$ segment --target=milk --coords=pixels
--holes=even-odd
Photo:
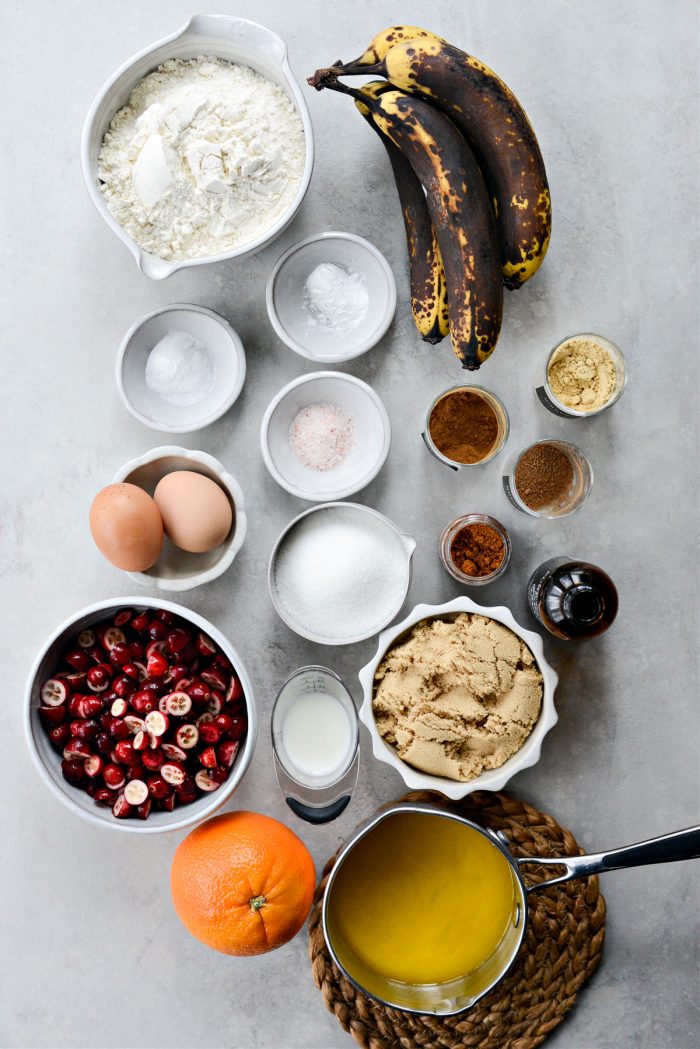
[[[345,770],[354,748],[354,731],[348,714],[339,701],[328,693],[318,692],[301,693],[290,705],[284,715],[281,732],[282,744],[289,762],[302,774],[316,778],[330,779],[336,772],[339,776]]]

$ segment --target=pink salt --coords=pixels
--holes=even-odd
[[[338,467],[345,460],[355,444],[355,426],[352,418],[339,406],[328,403],[315,403],[301,409],[292,422],[289,433],[290,446],[300,462],[308,468],[320,471],[327,471]]]

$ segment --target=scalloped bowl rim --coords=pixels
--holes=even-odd
[[[50,635],[41,647],[32,664],[25,688],[23,717],[25,736],[32,760],[41,778],[53,795],[71,811],[93,825],[112,830],[135,834],[157,834],[184,829],[209,817],[230,798],[250,766],[257,738],[257,716],[252,684],[245,666],[233,645],[217,627],[199,613],[173,602],[156,598],[128,595],[124,597],[106,599],[86,606],[65,619]],[[49,774],[34,737],[34,729],[39,732],[43,730],[34,711],[38,709],[33,696],[41,664],[52,647],[76,628],[77,623],[98,613],[115,611],[132,606],[139,608],[165,609],[172,612],[208,633],[230,659],[243,686],[248,718],[248,730],[244,747],[238,754],[230,777],[220,789],[175,812],[188,813],[175,819],[149,825],[149,821],[109,820],[98,817],[87,804],[83,807],[69,792],[74,791],[82,795],[94,806],[94,802],[83,792],[67,784],[62,790]]]
[[[536,764],[540,760],[542,741],[559,719],[554,704],[554,693],[558,683],[558,675],[545,659],[542,638],[536,633],[520,626],[506,606],[484,606],[463,595],[448,602],[436,605],[419,604],[400,622],[380,632],[376,655],[358,673],[363,692],[363,700],[359,713],[360,719],[371,735],[373,755],[376,759],[393,766],[410,789],[438,791],[453,800],[458,800],[477,790],[501,790],[515,773]],[[527,644],[532,651],[543,678],[543,694],[541,710],[534,727],[520,749],[498,768],[483,773],[468,782],[462,782],[424,773],[403,762],[393,747],[384,741],[377,728],[372,709],[374,677],[377,668],[386,653],[396,642],[399,637],[421,621],[461,612],[472,612],[493,619],[507,627]]]
[[[247,517],[243,492],[239,482],[216,458],[208,453],[172,445],[154,448],[124,464],[116,473],[112,483],[123,483],[129,475],[139,468],[166,457],[179,457],[206,466],[214,472],[228,491],[234,503],[236,513],[234,534],[233,539],[216,564],[192,577],[185,579],[155,579],[147,574],[139,572],[126,572],[130,579],[140,585],[149,587],[154,586],[161,590],[169,592],[184,592],[209,582],[223,574],[230,566],[243,545],[247,532]]]

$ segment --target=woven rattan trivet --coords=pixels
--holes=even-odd
[[[464,1047],[483,1049],[534,1049],[560,1024],[575,1002],[578,992],[600,963],[605,929],[605,905],[596,877],[564,883],[529,897],[529,924],[520,955],[505,980],[467,1012],[453,1017],[422,1017],[390,1009],[357,991],[333,965],[325,944],[320,921],[322,892],[336,856],[328,861],[317,889],[311,914],[309,951],[314,981],[322,993],[326,1006],[361,1047],[368,1049],[458,1049]],[[574,837],[551,817],[504,793],[478,792],[455,804],[431,792],[413,792],[400,799],[444,804],[487,827],[506,832],[515,855],[569,855],[582,853]],[[542,880],[554,873],[533,865],[523,869],[527,885]]]

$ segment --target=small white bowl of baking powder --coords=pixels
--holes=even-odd
[[[375,478],[386,461],[391,446],[391,426],[385,406],[371,386],[350,374],[332,371],[319,371],[300,377],[283,387],[270,403],[262,420],[260,435],[261,452],[266,466],[274,480],[293,495],[303,499],[322,502],[343,499],[365,487]]]
[[[116,379],[119,392],[125,405],[132,415],[145,425],[157,430],[172,433],[194,432],[211,424],[229,410],[241,392],[246,372],[246,358],[241,340],[225,319],[208,308],[190,304],[174,304],[159,308],[135,323],[124,337],[117,355]]]
[[[325,232],[297,243],[288,249],[276,263],[268,279],[266,297],[269,318],[276,333],[287,346],[307,359],[324,363],[339,363],[355,358],[368,351],[385,335],[394,317],[397,297],[395,279],[387,260],[370,242],[356,235],[342,232]]]

